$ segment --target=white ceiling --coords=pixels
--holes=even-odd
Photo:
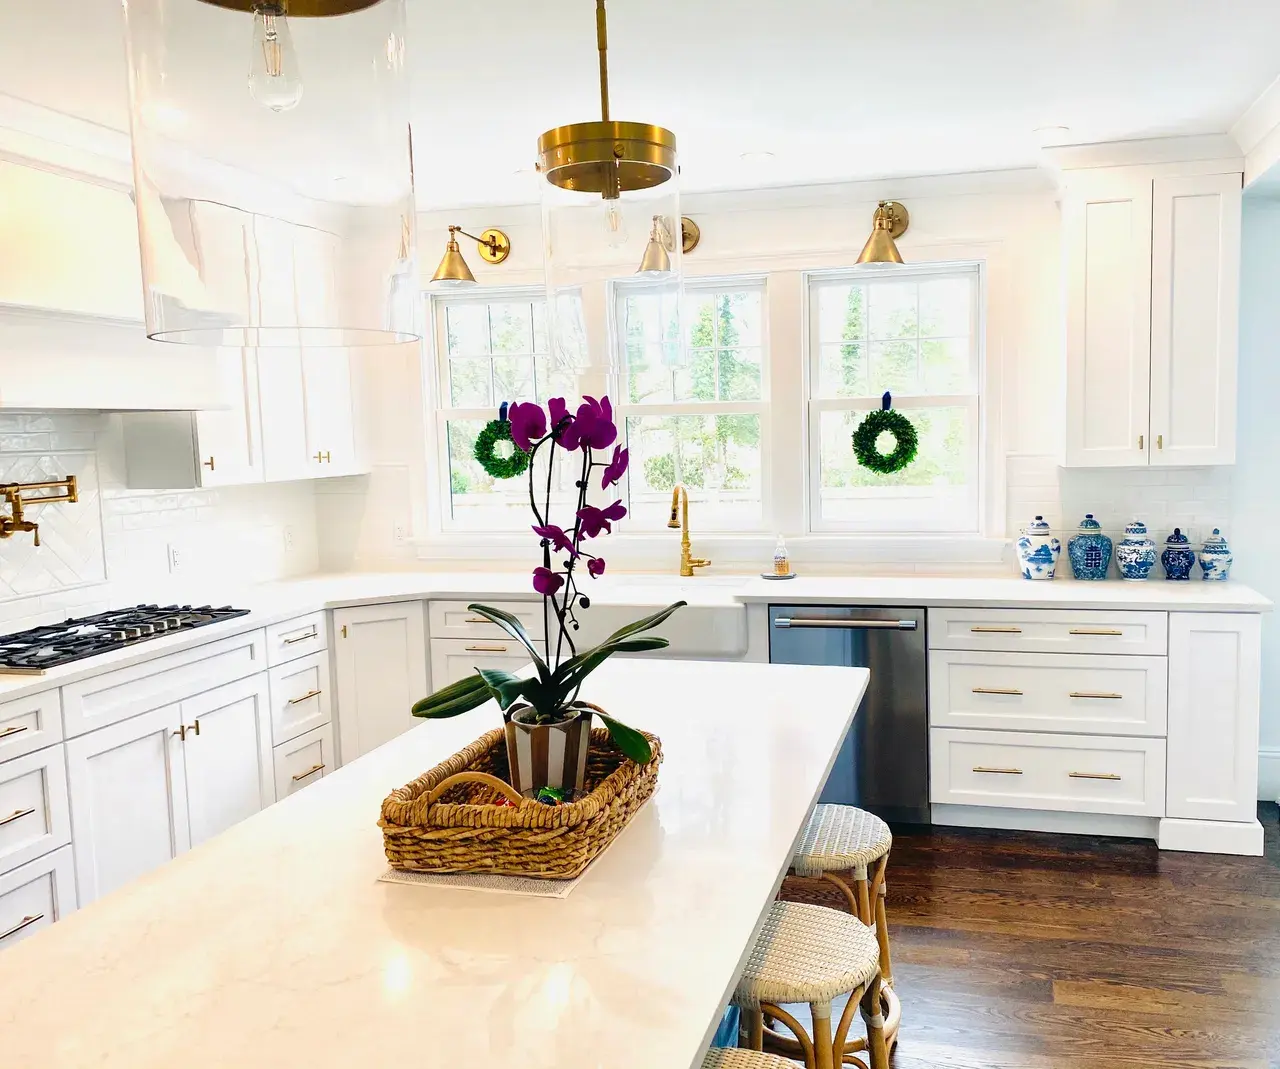
[[[678,133],[685,189],[698,190],[1028,166],[1037,163],[1041,127],[1066,126],[1053,140],[1079,143],[1169,135],[1226,132],[1280,72],[1280,5],[1268,0],[806,0],[610,0],[613,117],[663,124]],[[419,203],[423,208],[535,200],[531,161],[537,135],[547,127],[598,116],[592,0],[408,0]],[[60,0],[55,19],[46,4],[8,0],[0,13],[0,91],[123,131],[127,126],[121,9],[113,0]],[[742,159],[743,154],[773,153],[769,160]]]

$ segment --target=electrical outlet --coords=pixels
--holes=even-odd
[[[407,540],[407,531],[406,526],[403,521],[395,521],[393,525],[392,536],[393,544],[398,545],[403,545]]]
[[[283,529],[283,547],[285,553],[291,553],[295,550],[296,540],[294,527],[287,525]]]
[[[168,544],[168,558],[169,572],[174,575],[182,570],[186,562],[186,553],[182,548],[175,544]]]

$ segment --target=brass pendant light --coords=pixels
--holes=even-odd
[[[909,214],[901,203],[894,201],[880,201],[873,217],[873,229],[856,261],[857,264],[873,265],[900,264],[904,262],[896,246],[895,239],[902,236],[909,227]]]

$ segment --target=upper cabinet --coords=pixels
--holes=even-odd
[[[1230,464],[1235,460],[1236,366],[1242,176],[1240,172],[1175,175],[1122,168],[1073,172],[1067,180],[1063,204],[1066,320],[1066,432],[1064,464],[1077,467]]]

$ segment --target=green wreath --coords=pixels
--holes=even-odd
[[[528,469],[530,456],[515,445],[512,437],[510,422],[504,417],[488,422],[477,437],[474,448],[474,458],[488,474],[497,479],[507,479],[519,476]],[[498,455],[498,445],[503,442],[510,443],[511,453],[506,456]],[[505,405],[502,411],[505,417]]]
[[[918,448],[918,438],[915,428],[906,417],[890,408],[891,398],[887,391],[882,398],[882,409],[868,414],[852,434],[853,448],[858,462],[864,467],[883,475],[892,474],[905,468],[915,460]],[[895,449],[887,454],[879,452],[876,440],[887,430],[895,439]]]

